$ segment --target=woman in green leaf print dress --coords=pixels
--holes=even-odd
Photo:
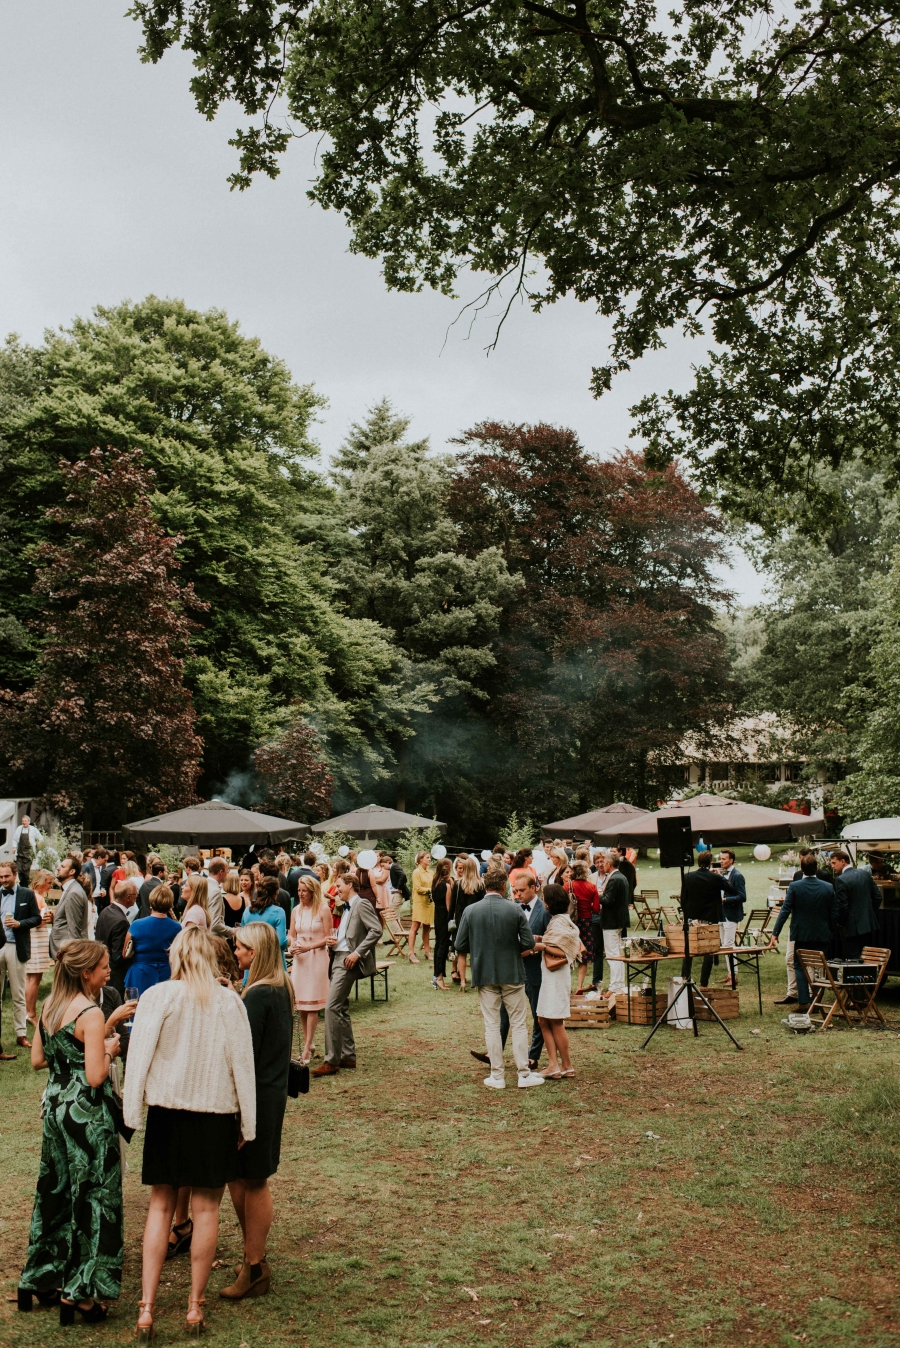
[[[45,1304],[60,1304],[60,1325],[73,1324],[76,1311],[89,1323],[107,1318],[106,1298],[119,1298],[123,1255],[123,1226],[120,1147],[111,1108],[110,1065],[119,1052],[118,1034],[112,1033],[95,999],[110,975],[107,948],[96,941],[74,940],[63,944],[57,957],[52,991],[44,1006],[32,1049],[32,1066],[50,1069],[44,1100],[42,1149],[27,1259],[19,1282],[18,1309],[31,1310],[33,1293]],[[116,1021],[128,1015],[132,1008],[128,1004],[113,1014]]]

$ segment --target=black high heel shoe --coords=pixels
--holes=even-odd
[[[67,1327],[74,1324],[76,1310],[80,1315],[85,1323],[98,1323],[106,1320],[108,1315],[108,1309],[94,1300],[89,1308],[83,1308],[79,1304],[66,1302],[61,1300],[59,1322],[61,1327]]]
[[[30,1289],[17,1287],[17,1309],[21,1312],[30,1312],[33,1308],[33,1299],[35,1295],[40,1305],[44,1307],[51,1307],[59,1304],[61,1298],[60,1289],[47,1289],[34,1292]]]

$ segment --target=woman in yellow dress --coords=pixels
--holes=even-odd
[[[416,855],[416,865],[412,879],[412,918],[408,942],[408,957],[411,963],[420,963],[415,953],[416,935],[420,924],[422,928],[422,946],[424,958],[431,960],[430,933],[434,920],[434,905],[431,898],[431,890],[433,874],[429,866],[429,852],[423,851]]]

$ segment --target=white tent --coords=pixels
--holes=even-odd
[[[892,852],[900,852],[900,817],[889,817],[861,821],[845,826],[841,833],[841,838],[855,850],[860,847],[865,851]]]

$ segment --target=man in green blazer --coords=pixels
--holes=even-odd
[[[509,1018],[513,1053],[518,1073],[518,1087],[529,1087],[544,1084],[544,1078],[530,1070],[528,1062],[529,1039],[526,1016],[525,971],[521,951],[534,948],[535,937],[519,904],[511,902],[504,897],[507,881],[506,871],[490,863],[484,879],[486,896],[465,908],[453,942],[457,953],[471,955],[471,981],[478,989],[485,1030],[486,1047],[491,1065],[491,1074],[484,1081],[485,1086],[496,1089],[506,1087],[501,1032],[501,1007],[505,1007]]]

